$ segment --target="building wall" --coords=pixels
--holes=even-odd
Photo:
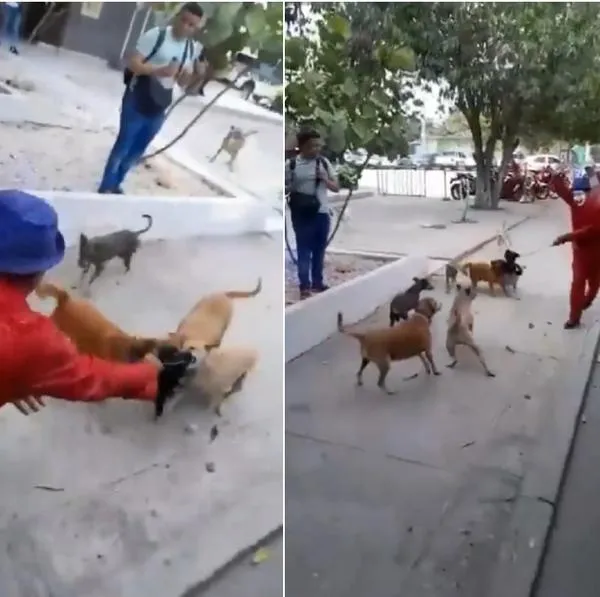
[[[112,65],[119,65],[124,42],[128,34],[137,6],[137,2],[122,2],[106,3],[73,3],[70,12],[62,40],[62,47],[106,60]],[[100,8],[98,17],[87,16],[81,12],[87,9]],[[134,23],[142,19],[136,18]],[[141,9],[138,13],[145,12]]]

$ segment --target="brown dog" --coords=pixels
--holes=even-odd
[[[217,151],[209,160],[211,163],[215,161],[219,154],[223,151],[229,154],[230,158],[227,164],[230,170],[232,170],[238,155],[245,145],[247,138],[259,132],[255,130],[244,132],[239,128],[231,125],[230,129],[223,139],[221,145]]]
[[[484,282],[488,283],[490,295],[495,296],[494,285],[499,285],[508,297],[508,293],[505,284],[505,277],[502,268],[502,260],[495,260],[490,262],[469,262],[465,263],[460,266],[460,271],[464,274],[469,277],[473,288],[475,291],[479,282]]]
[[[233,394],[241,391],[246,377],[254,368],[258,360],[258,354],[253,348],[235,347],[222,347],[213,349],[205,353],[202,358],[198,358],[199,364],[192,377],[185,384],[186,389],[197,391],[207,400],[207,404],[217,415],[221,417],[221,407],[224,401]]]
[[[211,349],[219,346],[232,318],[233,312],[233,299],[254,297],[260,293],[262,286],[262,281],[259,277],[256,288],[251,291],[233,291],[211,294],[201,299],[183,319],[175,332],[169,335],[170,341],[180,349]]]
[[[64,289],[54,284],[47,282],[41,282],[36,289],[36,294],[42,299],[50,297],[56,300],[56,307],[50,317],[56,326],[67,336],[71,339],[81,353],[96,356],[107,360],[123,362],[133,362],[141,359],[156,348],[163,342],[157,339],[135,337],[129,335],[109,320],[91,303],[85,300],[73,297]]]
[[[386,379],[392,362],[408,359],[419,356],[427,374],[441,375],[434,362],[431,351],[432,340],[430,326],[432,318],[440,310],[441,305],[432,298],[427,297],[420,299],[413,313],[408,320],[400,323],[393,327],[362,332],[347,331],[344,327],[342,314],[338,312],[338,330],[342,333],[356,338],[360,343],[362,361],[357,374],[357,385],[362,385],[362,375],[366,367],[372,360],[379,370],[378,386],[388,394],[394,394],[386,386]]]
[[[453,360],[447,367],[454,368],[458,362],[456,358],[456,347],[460,345],[470,348],[477,357],[482,365],[486,373],[490,377],[495,377],[495,374],[490,371],[480,349],[473,338],[473,331],[474,319],[472,311],[472,302],[476,295],[474,288],[468,284],[459,284],[456,285],[457,292],[451,308],[448,323],[446,342],[446,346],[448,353]]]

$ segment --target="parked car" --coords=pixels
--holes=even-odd
[[[563,163],[561,159],[557,156],[552,154],[534,154],[525,158],[525,164],[528,171],[538,172],[548,167],[552,168],[552,170],[557,170]]]
[[[432,163],[433,154],[426,153],[428,154],[413,155],[411,159],[414,167],[419,168],[429,167]]]
[[[454,151],[448,150],[433,154],[431,162],[433,166],[448,167],[475,167],[475,162],[472,156],[468,155],[462,151]]]

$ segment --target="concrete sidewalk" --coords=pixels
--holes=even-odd
[[[600,584],[600,569],[598,565],[598,555],[600,551],[600,509],[598,499],[600,492],[600,368],[596,365],[583,413],[574,444],[572,456],[566,472],[563,490],[558,501],[556,516],[536,590],[533,595],[537,597],[564,597],[568,595],[579,597],[597,597]]]
[[[528,267],[520,283],[520,300],[487,296],[483,290],[475,301],[475,334],[491,369],[498,374],[493,380],[484,376],[478,363],[464,355],[454,372],[446,369],[445,322],[451,298],[441,292],[441,280],[433,294],[445,304],[434,323],[434,356],[443,376],[426,378],[418,360],[393,365],[388,384],[399,393],[388,398],[376,386],[376,370],[366,370],[364,388],[355,387],[355,373],[360,361],[356,340],[338,334],[286,366],[286,594],[290,597],[480,597],[492,594],[499,557],[508,539],[508,529],[548,413],[553,408],[558,380],[579,361],[587,331],[566,332],[561,328],[567,314],[570,248],[548,248],[522,261]],[[538,218],[515,229],[511,235],[514,247],[524,254],[548,245],[556,235],[569,229],[565,209],[557,202]],[[385,306],[362,326],[388,325]],[[490,245],[472,259],[497,255],[500,248]],[[584,323],[590,328],[598,312],[587,312]],[[512,590],[507,578],[505,595],[524,596]],[[410,382],[401,379],[417,371],[420,375]],[[514,565],[528,566],[524,558]],[[523,573],[534,575],[533,567]]]
[[[132,333],[165,335],[203,294],[226,288],[252,288],[261,275],[264,289],[257,298],[236,303],[235,315],[224,342],[255,346],[261,355],[257,370],[249,377],[243,392],[225,407],[221,421],[191,402],[182,402],[157,425],[152,419],[152,408],[147,404],[117,400],[95,405],[50,401],[46,409],[34,416],[24,417],[10,406],[0,410],[0,476],[2,483],[0,502],[0,596],[5,597],[29,597],[33,595],[59,595],[63,597],[176,597],[206,578],[241,551],[282,524],[283,463],[281,310],[283,303],[279,245],[282,238],[244,237],[145,243],[133,260],[131,273],[123,275],[122,263],[112,262],[92,288],[92,299],[107,316]],[[77,281],[76,254],[70,250],[65,261],[51,276],[67,287]],[[217,421],[221,434],[209,444],[209,429]],[[215,472],[206,472],[206,463],[214,462]]]
[[[508,227],[528,217],[535,216],[548,209],[556,210],[556,201],[546,201],[533,204],[501,202],[501,210],[495,211],[472,210],[468,216],[478,223],[452,223],[462,215],[462,206],[456,202],[446,202],[434,199],[374,195],[365,200],[352,202],[349,220],[343,222],[332,244],[336,249],[375,252],[389,252],[400,254],[426,255],[432,258],[453,258],[468,247],[475,246],[497,233],[505,221]]]

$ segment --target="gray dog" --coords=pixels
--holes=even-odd
[[[148,231],[152,227],[153,221],[152,217],[146,213],[141,216],[149,222],[146,227],[138,231],[122,230],[108,234],[91,238],[82,233],[80,239],[78,265],[82,272],[80,285],[93,264],[94,272],[89,282],[90,286],[98,278],[103,271],[107,262],[116,257],[121,258],[128,273],[130,269],[132,257],[140,247],[139,235]]]

